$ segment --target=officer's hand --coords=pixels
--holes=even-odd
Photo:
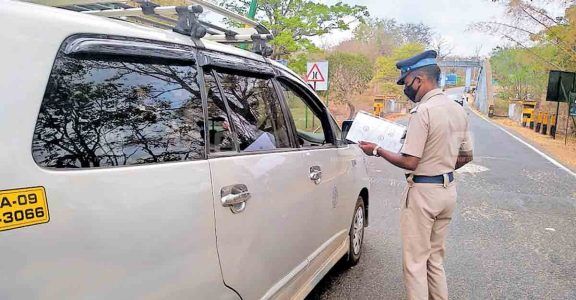
[[[365,154],[368,155],[372,156],[373,155],[373,151],[374,149],[377,145],[371,142],[359,141],[358,144]]]

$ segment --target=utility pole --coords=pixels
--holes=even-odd
[[[257,0],[251,0],[251,1],[247,17],[253,20],[255,19],[255,15],[257,10]],[[242,44],[241,43],[240,48],[246,50],[248,47],[248,45],[246,44]],[[249,27],[247,24],[245,27]]]
[[[248,18],[253,19],[255,19],[255,16],[257,8],[257,0],[252,0],[250,6],[248,14]]]

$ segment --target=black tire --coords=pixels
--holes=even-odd
[[[347,259],[345,264],[347,267],[351,267],[357,265],[360,259],[362,252],[362,245],[364,238],[364,231],[366,218],[365,209],[363,198],[359,196],[356,203],[353,215],[352,222],[349,233],[349,247]],[[356,234],[360,234],[358,244],[357,246],[355,238]],[[357,226],[359,230],[356,229]]]

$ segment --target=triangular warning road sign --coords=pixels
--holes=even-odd
[[[308,73],[306,77],[307,77],[307,81],[312,82],[324,82],[325,80],[323,75],[320,69],[316,63],[314,63],[312,67]]]

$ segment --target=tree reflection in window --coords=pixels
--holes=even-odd
[[[33,155],[36,162],[45,167],[64,168],[84,168],[129,165],[199,159],[204,157],[203,114],[196,69],[191,66],[153,62],[146,62],[126,60],[89,60],[60,56],[56,61],[41,108],[36,126],[33,144]]]
[[[211,71],[208,70],[204,72],[204,80],[206,85],[207,95],[208,124],[209,142],[209,148],[211,153],[236,151],[236,140],[235,136],[231,130],[230,123],[228,119],[227,111],[225,102],[222,97],[215,79]]]
[[[280,148],[287,148],[291,147],[288,137],[288,131],[279,101],[270,79],[264,79],[224,73],[218,73],[224,94],[227,100],[230,111],[230,117],[239,141],[240,151],[247,151],[270,150]]]

